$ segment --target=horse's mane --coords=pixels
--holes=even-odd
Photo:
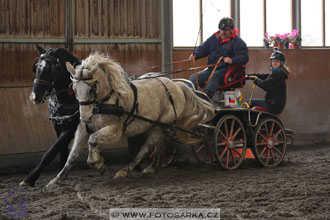
[[[97,63],[99,66],[107,75],[108,80],[112,87],[116,92],[122,93],[126,93],[126,90],[130,88],[128,83],[130,80],[124,70],[119,63],[115,61],[108,55],[101,54],[98,52],[94,52],[96,53],[91,54],[85,59],[83,60],[81,65],[88,68],[88,69],[92,69]]]

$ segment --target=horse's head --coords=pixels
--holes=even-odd
[[[81,65],[76,67],[76,70],[70,63],[66,62],[67,70],[71,73],[73,82],[73,89],[75,92],[76,97],[79,102],[80,108],[80,113],[81,121],[87,123],[91,121],[94,106],[102,102],[103,99],[109,95],[109,84],[108,79],[104,71],[103,64],[95,64],[91,69],[87,66]]]
[[[40,55],[33,66],[33,70],[36,74],[33,87],[30,96],[30,100],[35,104],[45,103],[44,102],[51,93],[54,83],[56,79],[56,73],[60,70],[61,66],[59,62],[59,59],[54,56],[54,53],[52,49],[47,50],[47,51],[42,48],[38,46],[37,47],[39,51]]]

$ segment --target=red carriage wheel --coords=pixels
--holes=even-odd
[[[207,142],[203,142],[197,145],[193,145],[191,148],[193,153],[195,157],[200,163],[207,164],[211,164],[215,162],[216,160],[214,154],[214,152],[212,148],[212,144],[211,144]]]
[[[216,128],[214,132],[214,143],[216,159],[224,169],[230,170],[238,168],[242,163],[244,161],[246,150],[247,141],[245,129],[240,119],[233,115],[227,115],[222,117],[217,124]]]
[[[275,167],[280,164],[284,157],[286,152],[286,137],[285,130],[282,124],[278,120],[271,118],[265,118],[259,122],[256,128],[255,133],[253,151],[255,157],[260,164],[265,167]]]
[[[173,141],[169,141],[169,139],[165,138],[164,144],[161,145],[160,156],[160,162],[161,160],[160,166],[161,168],[165,168],[168,167],[175,162],[177,151],[177,144],[172,140]],[[151,158],[154,156],[154,152],[152,152],[149,157]]]

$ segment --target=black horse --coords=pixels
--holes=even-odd
[[[58,138],[54,144],[45,152],[40,162],[19,185],[25,186],[34,186],[42,170],[55,158],[57,154],[60,154],[60,170],[64,167],[69,153],[68,146],[73,138],[78,125],[80,121],[79,108],[79,104],[75,97],[74,93],[70,86],[72,82],[70,77],[70,73],[66,70],[65,62],[69,62],[74,66],[80,65],[80,60],[69,52],[63,48],[51,49],[46,50],[37,45],[36,46],[40,54],[33,66],[33,70],[36,74],[36,76],[30,97],[30,100],[35,104],[42,104],[50,96],[48,103],[50,114],[50,119],[52,122]],[[134,157],[147,138],[146,134],[142,134],[128,139],[128,146],[130,152]]]
[[[33,186],[39,177],[42,170],[54,159],[57,154],[60,154],[60,170],[64,166],[69,153],[68,146],[70,142],[73,138],[78,124],[80,120],[79,113],[79,105],[76,99],[73,91],[70,87],[71,83],[70,74],[66,69],[65,62],[69,62],[75,66],[80,64],[80,60],[63,48],[43,50],[40,46],[36,45],[40,55],[33,66],[33,70],[36,74],[36,76],[30,97],[30,100],[35,104],[43,103],[50,96],[48,103],[50,114],[50,119],[52,122],[58,138],[54,144],[45,152],[40,162],[19,185]]]

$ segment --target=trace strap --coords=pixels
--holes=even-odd
[[[123,132],[125,132],[129,124],[133,121],[135,116],[134,114],[135,110],[138,114],[138,110],[137,95],[137,89],[135,85],[131,82],[129,84],[131,88],[133,91],[134,96],[134,100],[133,105],[131,110],[128,114],[127,118],[125,119],[123,128]],[[129,122],[130,117],[131,119]]]

